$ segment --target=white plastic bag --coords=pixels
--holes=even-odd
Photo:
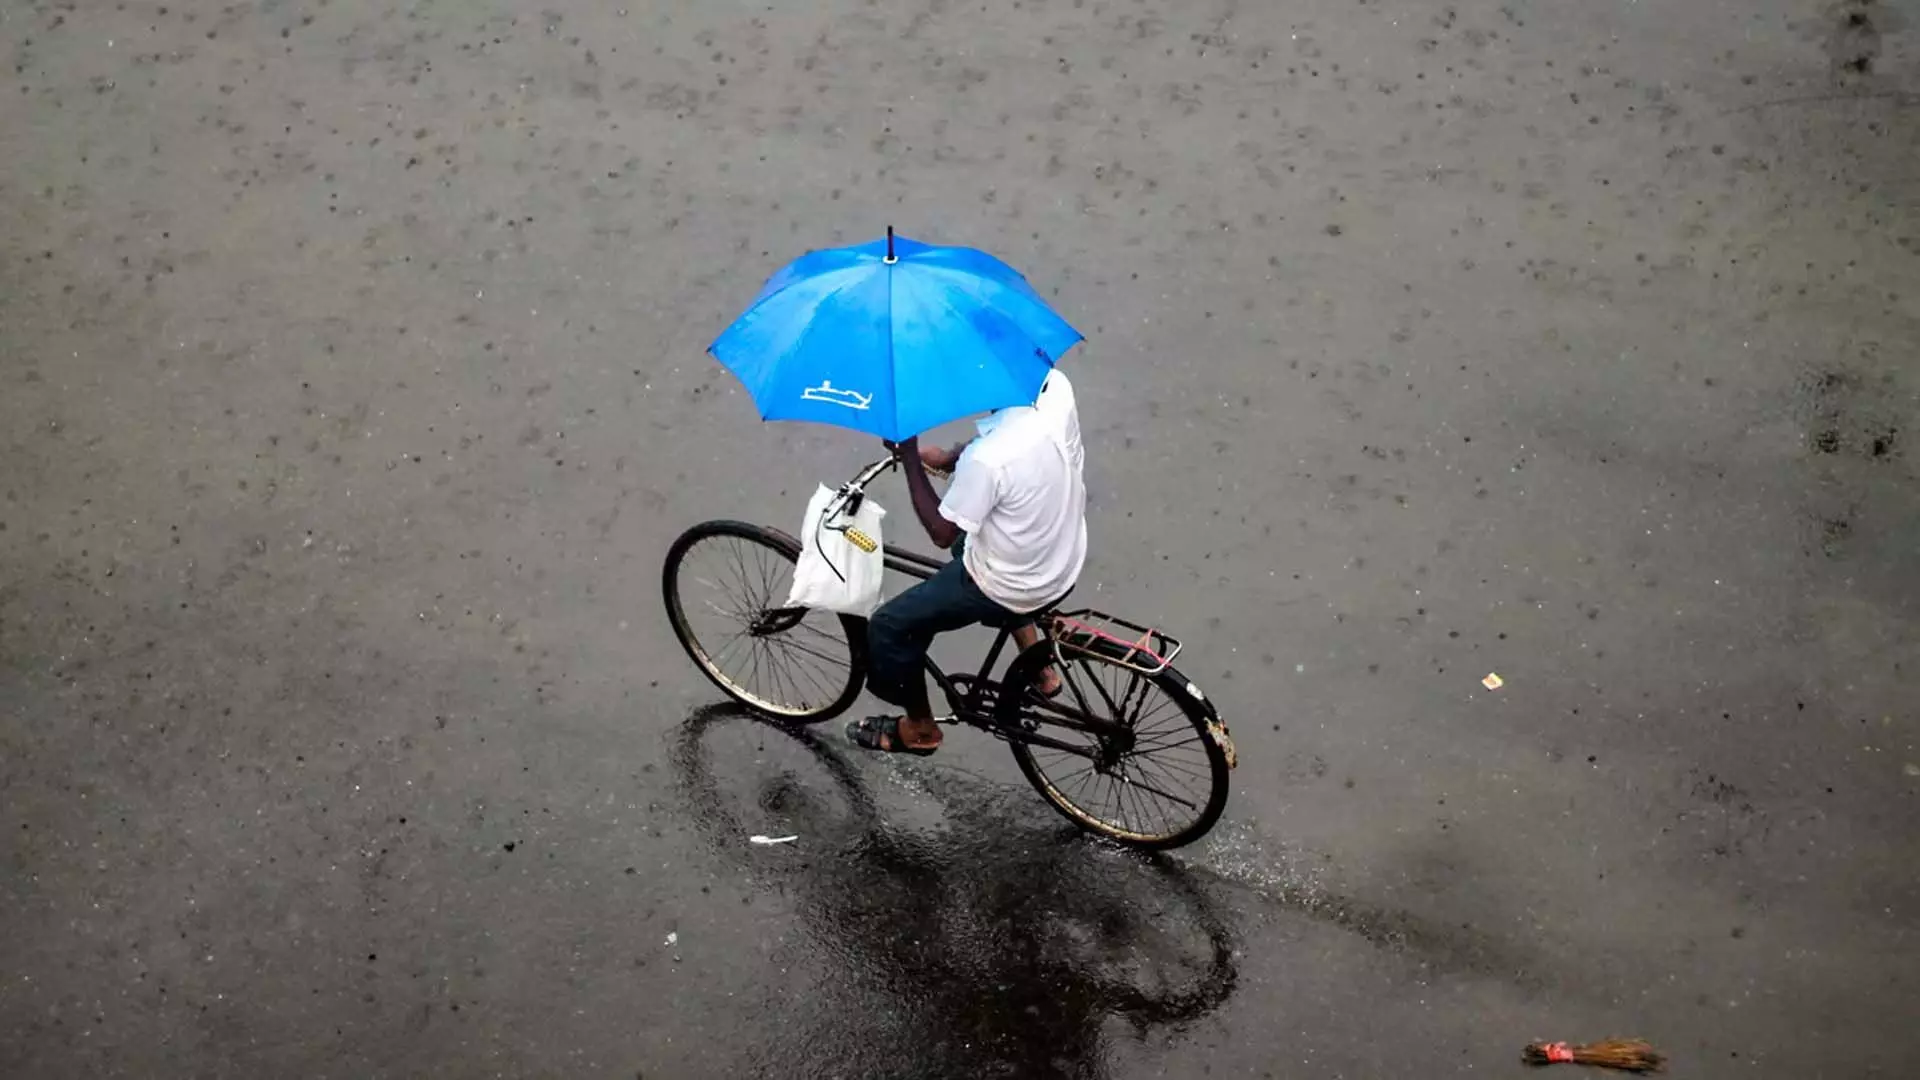
[[[866,618],[880,604],[884,573],[881,523],[886,511],[867,495],[852,515],[845,513],[845,495],[822,484],[810,501],[799,537],[802,546],[786,606],[827,610]],[[873,550],[866,551],[849,534],[871,542]]]

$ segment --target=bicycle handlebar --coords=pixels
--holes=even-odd
[[[898,457],[888,457],[867,465],[858,472],[855,477],[847,482],[843,489],[850,494],[862,493],[865,487],[884,472],[898,465]]]
[[[825,522],[836,514],[843,513],[850,516],[858,512],[865,498],[865,487],[884,472],[898,465],[898,457],[888,457],[865,466],[851,479],[842,485],[837,493],[838,498],[829,505],[828,513],[822,517],[822,525],[826,528]]]

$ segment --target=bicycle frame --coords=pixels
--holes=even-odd
[[[1004,708],[999,695],[1003,685],[991,676],[1013,635],[1012,628],[1000,628],[977,673],[949,675],[929,656],[926,661],[927,674],[940,689],[956,719],[1002,738],[1091,758],[1097,757],[1088,747],[1061,741],[1028,729]],[[1043,706],[1047,723],[1106,737],[1121,738],[1131,734],[1125,727],[1082,710],[1050,703]],[[928,580],[946,564],[942,561],[913,551],[885,550],[885,568],[921,580]],[[1050,626],[1047,641],[1053,643]]]
[[[1064,742],[1042,734],[1019,722],[998,696],[1003,684],[990,677],[1013,634],[1012,628],[1001,628],[976,674],[949,675],[929,657],[926,662],[927,673],[939,687],[957,719],[1002,738],[1092,758],[1097,756],[1087,747]],[[1132,734],[1126,727],[1091,714],[1083,697],[1077,710],[1053,702],[1035,706],[1046,713],[1045,722],[1107,738],[1126,739]],[[883,547],[884,568],[922,581],[932,578],[948,561],[909,550]],[[849,513],[856,511],[868,484],[899,462],[895,457],[870,464],[839,490]],[[1043,614],[1046,642],[1054,648],[1056,664],[1063,660],[1058,623],[1064,616],[1050,611]],[[1144,629],[1096,612],[1077,612],[1070,621],[1070,635],[1103,633],[1077,619],[1088,615],[1132,629]],[[1135,668],[1150,676],[1166,669],[1180,644],[1148,630],[1170,647],[1154,668]]]

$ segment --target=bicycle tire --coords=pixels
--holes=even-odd
[[[1008,744],[1023,775],[1049,804],[1083,830],[1141,850],[1167,850],[1190,844],[1205,835],[1221,817],[1229,795],[1231,763],[1222,742],[1229,738],[1218,716],[1193,683],[1171,666],[1155,676],[1134,672],[1120,664],[1121,648],[1106,642],[1095,642],[1091,654],[1079,653],[1066,660],[1069,667],[1094,661],[1128,672],[1128,678],[1141,680],[1159,690],[1179,711],[1193,731],[1207,770],[1208,788],[1205,801],[1191,819],[1157,832],[1131,827],[1095,813],[1080,805],[1041,764],[1033,746],[1010,737]],[[1097,737],[1058,725],[1050,727],[1034,687],[1041,671],[1057,661],[1052,643],[1044,641],[1022,651],[1008,671],[1003,699],[1002,722],[1011,725],[1034,722],[1058,739],[1064,731],[1074,737],[1091,740]]]
[[[669,548],[663,566],[662,595],[675,636],[697,668],[728,697],[760,715],[783,722],[818,723],[843,713],[858,698],[866,678],[866,620],[814,610],[794,617],[790,625],[776,633],[753,633],[752,623],[773,609],[768,607],[786,594],[777,580],[763,578],[757,591],[743,567],[739,576],[743,591],[753,593],[754,610],[725,611],[710,603],[714,609],[747,625],[724,645],[710,649],[693,626],[683,594],[682,573],[691,554],[706,541],[733,541],[742,558],[747,551],[767,553],[791,567],[798,560],[799,542],[779,530],[737,521],[717,520],[700,523],[683,532]],[[830,637],[810,620],[836,620],[845,640],[819,647],[846,651],[845,675],[811,676],[810,698],[799,702],[769,697],[723,668],[720,660],[743,634],[753,639],[747,647],[758,663],[760,643],[805,625],[825,640]],[[800,679],[788,679],[788,691],[774,690],[775,694],[801,691]],[[808,649],[809,654],[830,662],[838,658]],[[771,680],[777,689],[781,680],[776,674]]]

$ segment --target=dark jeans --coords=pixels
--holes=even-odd
[[[869,691],[916,717],[931,717],[924,664],[931,644],[938,634],[980,623],[997,629],[1018,626],[1031,621],[1030,616],[1013,613],[982,593],[965,569],[962,558],[965,536],[952,545],[952,560],[931,577],[883,604],[868,620]]]

